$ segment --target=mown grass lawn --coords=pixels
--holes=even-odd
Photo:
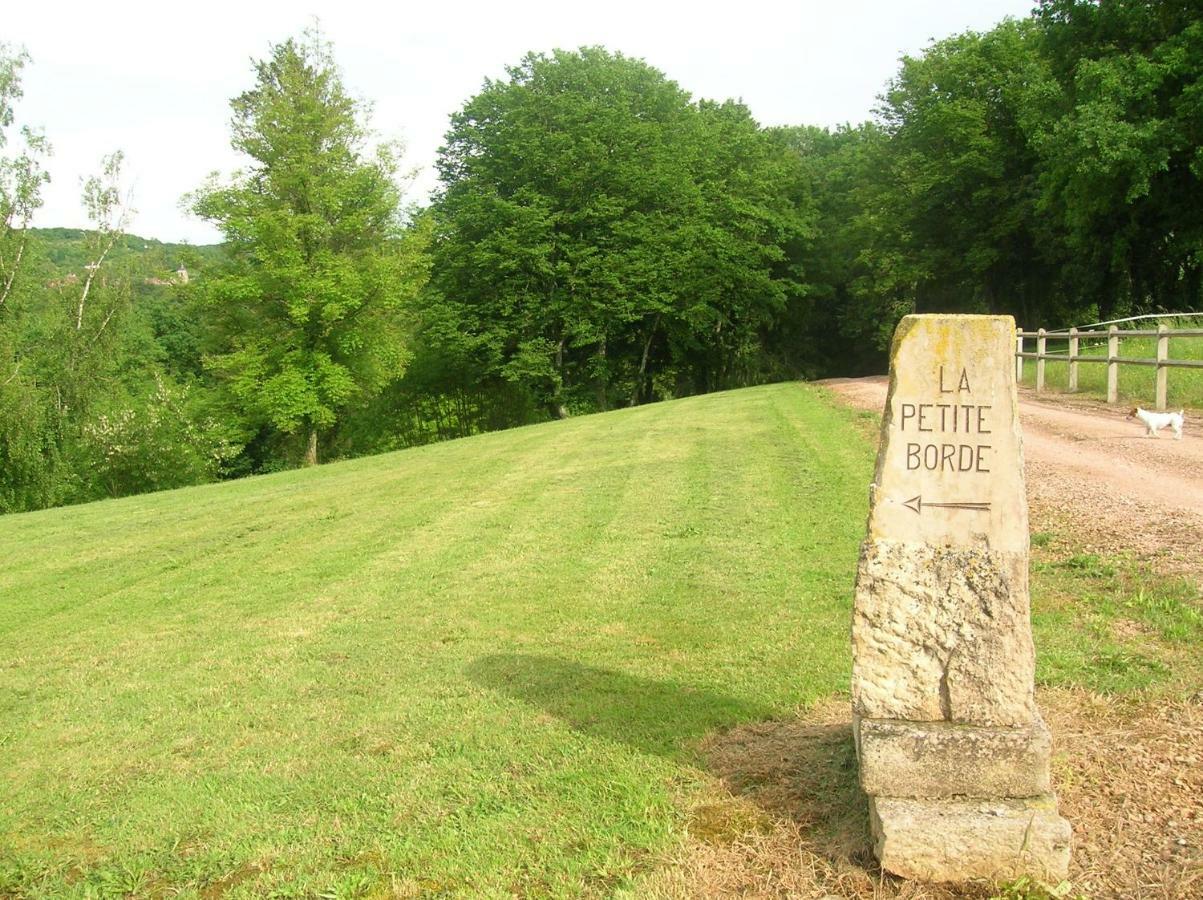
[[[690,833],[727,841],[753,836],[766,820],[746,814],[707,765],[702,738],[747,723],[793,719],[812,702],[848,688],[851,595],[875,447],[875,415],[841,409],[819,389],[793,383],[718,394],[499,433],[306,471],[0,519],[0,897],[647,896],[679,865]],[[1129,561],[1050,554],[1047,533],[1034,539],[1033,594],[1039,683],[1139,694],[1196,682],[1203,625],[1195,586],[1150,577]],[[860,816],[851,747],[800,775],[829,787],[835,816]]]
[[[747,721],[785,716],[848,685],[850,597],[874,452],[848,412],[835,408],[814,389],[794,384],[719,394],[504,432],[306,471],[0,519],[0,893],[43,896],[181,892],[185,895],[610,895],[672,856],[690,805],[710,788],[695,748],[703,734]]]

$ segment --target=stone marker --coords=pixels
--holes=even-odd
[[[1050,736],[1036,709],[1028,585],[1028,522],[1013,359],[1014,319],[1000,316],[914,315],[903,318],[892,341],[889,387],[865,541],[859,562],[853,620],[853,713],[861,786],[869,797],[875,852],[884,870],[906,877],[934,881],[1033,876],[1057,882],[1065,877],[1070,853],[1070,827],[1058,814],[1049,776]]]

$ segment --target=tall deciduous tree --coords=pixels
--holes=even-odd
[[[195,212],[221,227],[231,257],[228,271],[209,286],[208,299],[216,340],[206,363],[223,378],[243,411],[255,422],[305,437],[305,463],[317,463],[320,433],[334,427],[349,403],[369,397],[402,373],[408,357],[401,310],[421,283],[421,262],[406,248],[400,219],[396,145],[384,143],[369,151],[368,110],[346,92],[329,46],[313,33],[274,46],[269,58],[255,64],[256,86],[233,100],[232,145],[247,157],[249,165],[224,186],[214,179],[192,198]]]
[[[491,81],[454,116],[438,165],[445,187],[435,207],[437,225],[433,285],[425,318],[427,331],[490,375],[521,386],[556,415],[574,403],[594,408],[730,383],[760,328],[784,302],[782,234],[799,226],[790,206],[776,189],[777,167],[786,158],[740,104],[692,104],[688,94],[646,63],[598,48],[529,55],[502,81]]]
[[[1054,273],[1037,211],[1036,154],[1029,139],[1045,101],[1057,88],[1038,52],[1036,29],[1028,22],[1006,21],[984,35],[970,32],[937,42],[918,57],[904,57],[899,75],[891,82],[879,111],[891,140],[888,178],[879,197],[892,212],[873,263],[882,281],[900,275],[911,282],[914,306],[918,311],[1013,312],[1030,324],[1042,321],[1037,311],[1048,303]]]
[[[58,438],[46,399],[23,351],[15,301],[23,286],[20,275],[29,268],[29,227],[33,214],[41,206],[40,188],[49,180],[42,163],[50,148],[44,137],[29,127],[15,128],[14,106],[21,97],[21,72],[28,59],[27,53],[0,42],[0,513],[51,504],[60,500]]]
[[[1061,290],[1098,302],[1100,318],[1153,308],[1177,310],[1196,308],[1203,302],[1203,94],[1203,16],[1197,3],[1136,0],[1041,0],[1036,16],[1043,42],[1042,50],[1062,87],[1054,116],[1048,119],[1035,137],[1041,158],[1039,174],[1043,207],[1069,247]]]

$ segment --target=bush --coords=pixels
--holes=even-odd
[[[100,415],[83,428],[83,450],[91,476],[87,479],[100,494],[114,497],[207,482],[215,478],[223,461],[233,456],[236,451],[217,424],[209,420],[197,420],[188,412],[188,388],[173,385],[162,377],[156,377],[154,391],[148,398]]]

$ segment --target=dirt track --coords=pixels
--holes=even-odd
[[[1029,391],[1021,391],[1020,410],[1033,530],[1064,534],[1086,549],[1102,552],[1132,552],[1166,571],[1203,577],[1203,420],[1188,414],[1184,437],[1176,441],[1167,429],[1156,438],[1145,438],[1143,425],[1125,417],[1127,411],[1062,395],[1038,400]],[[877,412],[884,406],[888,381],[881,376],[857,379],[833,379],[820,382],[852,406]]]

